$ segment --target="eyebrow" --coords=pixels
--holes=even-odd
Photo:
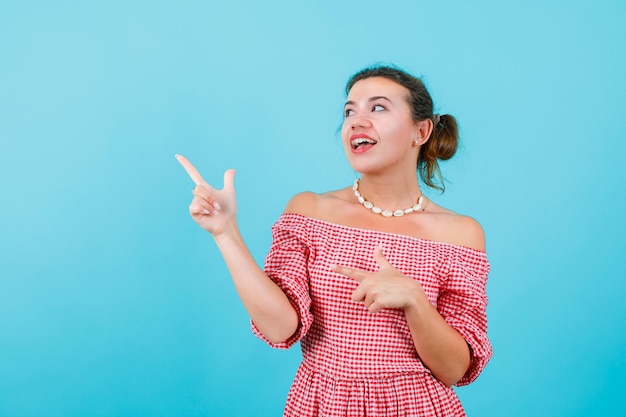
[[[370,102],[375,101],[381,99],[387,100],[387,101],[391,102],[391,101],[388,97],[384,96],[375,96],[371,97],[366,101]],[[344,107],[348,105],[352,105],[357,104],[353,101],[346,101]]]

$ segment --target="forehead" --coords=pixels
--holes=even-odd
[[[367,99],[371,97],[383,96],[388,98],[393,101],[399,99],[408,99],[408,90],[401,85],[393,81],[383,77],[372,77],[360,80],[355,83],[350,90],[348,96],[348,100],[355,101],[361,99]]]

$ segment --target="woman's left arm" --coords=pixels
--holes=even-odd
[[[417,352],[424,365],[430,369],[434,376],[444,384],[449,387],[455,384],[466,374],[471,362],[470,348],[459,332],[449,325],[430,302],[419,284],[415,281],[411,280],[419,287],[413,291],[412,302],[408,303],[404,309],[407,322]]]
[[[422,361],[441,382],[448,386],[458,383],[466,374],[472,364],[472,353],[469,342],[453,327],[444,319],[445,315],[432,305],[419,284],[415,282],[419,288],[414,290],[414,296],[404,309],[408,325],[410,329],[415,346]],[[485,251],[485,237],[481,225],[471,217],[454,215],[449,228],[452,234],[449,238],[454,244],[480,251]]]

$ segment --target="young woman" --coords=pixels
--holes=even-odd
[[[486,332],[486,283],[489,270],[482,227],[473,219],[440,207],[421,193],[422,185],[440,188],[441,178],[437,160],[453,157],[457,146],[457,128],[454,116],[433,114],[433,102],[422,81],[395,67],[377,66],[360,71],[347,82],[342,141],[350,166],[361,175],[352,186],[322,194],[307,192],[294,196],[273,228],[273,242],[262,271],[253,260],[237,228],[233,169],[224,173],[224,188],[220,191],[207,184],[189,161],[181,156],[176,156],[196,184],[189,211],[195,222],[212,234],[226,262],[241,300],[251,317],[253,331],[273,347],[288,348],[300,340],[303,358],[286,403],[284,416],[461,416],[465,414],[451,386],[468,384],[476,379],[493,354]]]

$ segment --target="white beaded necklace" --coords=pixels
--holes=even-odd
[[[359,181],[358,177],[354,182],[353,187],[352,187],[355,195],[360,203],[366,208],[377,214],[380,214],[385,217],[400,217],[406,214],[419,211],[422,211],[426,208],[422,205],[424,198],[423,194],[418,198],[417,203],[411,207],[403,210],[399,209],[395,211],[387,210],[374,206],[374,204],[367,200],[360,194],[359,189]]]

